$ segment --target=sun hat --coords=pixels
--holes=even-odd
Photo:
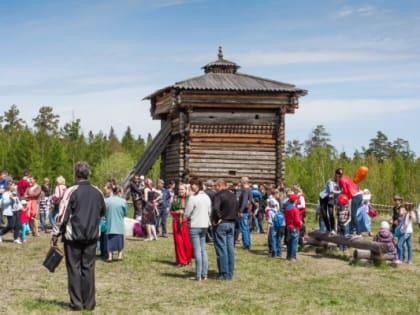
[[[380,228],[383,229],[388,229],[388,231],[390,227],[388,222],[384,221],[382,221],[380,225]]]

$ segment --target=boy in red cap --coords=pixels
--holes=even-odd
[[[287,241],[286,239],[287,247],[287,259],[291,261],[295,261],[296,257],[300,231],[302,227],[302,221],[300,217],[300,211],[295,207],[298,196],[295,194],[291,194],[289,197],[289,201],[286,206],[285,212],[285,216],[287,232]]]

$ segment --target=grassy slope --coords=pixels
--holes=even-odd
[[[173,238],[160,239],[156,242],[145,242],[137,240],[127,240],[124,261],[110,264],[97,260],[97,307],[94,314],[276,314],[420,314],[420,267],[418,232],[415,228],[414,265],[401,265],[396,268],[388,266],[376,267],[350,266],[339,253],[334,257],[319,256],[313,251],[298,254],[298,261],[294,263],[268,258],[265,237],[259,234],[252,234],[253,246],[252,252],[236,249],[236,266],[234,282],[222,282],[215,280],[216,268],[214,248],[208,244],[209,264],[209,280],[201,283],[188,280],[194,273],[194,266],[178,269],[174,264]],[[29,237],[27,245],[21,246],[11,243],[9,234],[0,246],[0,277],[2,284],[0,295],[0,314],[64,314],[63,305],[68,302],[65,266],[61,264],[55,273],[50,274],[41,264],[48,248],[49,236],[43,235],[39,238]],[[312,219],[308,226],[315,227]]]

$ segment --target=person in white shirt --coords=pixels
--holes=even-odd
[[[208,259],[206,249],[206,238],[207,230],[210,224],[211,205],[211,201],[208,195],[203,190],[203,186],[201,180],[194,178],[190,180],[190,182],[192,193],[189,197],[185,210],[185,216],[187,217],[189,224],[190,236],[193,248],[196,264],[196,277],[192,278],[194,280],[206,280],[208,272]]]

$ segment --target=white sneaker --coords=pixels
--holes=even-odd
[[[19,239],[15,239],[17,240],[14,240],[14,243],[18,244],[22,244],[22,243]]]
[[[2,241],[2,236],[0,236],[0,244]]]

